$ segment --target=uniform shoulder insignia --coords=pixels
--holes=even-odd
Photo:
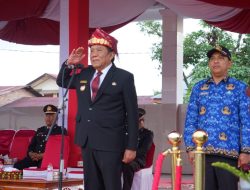
[[[87,80],[81,80],[80,83],[83,84],[87,84]]]
[[[209,85],[208,84],[204,84],[201,88],[201,90],[208,90],[209,89]]]
[[[227,90],[234,90],[235,88],[234,84],[228,84],[226,87]]]

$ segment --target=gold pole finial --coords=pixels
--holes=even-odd
[[[208,134],[203,130],[198,130],[194,132],[192,136],[192,139],[195,144],[196,144],[197,148],[196,150],[198,151],[202,151],[202,147],[205,142],[206,142],[208,138]]]
[[[193,133],[192,139],[195,144],[196,144],[195,157],[195,190],[204,190],[205,166],[205,156],[202,148],[204,144],[207,140],[208,139],[208,135],[205,131],[201,130],[197,130],[197,131]]]
[[[182,136],[183,135],[181,135],[177,132],[175,131],[171,131],[173,132],[169,133],[168,137],[168,141],[172,146],[172,162],[171,166],[172,176],[172,190],[175,190],[176,171],[177,159],[180,158],[180,152],[179,147],[178,147],[181,142]]]
[[[169,143],[174,147],[176,147],[181,143],[182,135],[181,136],[178,132],[174,131],[171,131],[173,132],[169,133],[168,138]]]

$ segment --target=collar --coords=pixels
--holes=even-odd
[[[112,63],[110,64],[102,70],[101,71],[103,76],[106,76],[107,73],[112,66]],[[96,69],[95,72],[94,76],[96,76],[98,72]]]
[[[212,83],[214,83],[214,79],[211,77],[207,79],[209,80],[206,81],[207,84]],[[230,77],[229,76],[225,76],[221,81],[224,81],[225,83],[228,82],[228,81]]]

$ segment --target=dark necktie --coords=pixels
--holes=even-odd
[[[95,78],[93,79],[91,87],[92,91],[92,100],[93,102],[95,98],[98,90],[99,89],[100,77],[102,73],[103,72],[98,72]]]

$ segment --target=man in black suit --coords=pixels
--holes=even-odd
[[[132,186],[134,175],[134,173],[145,167],[146,163],[146,159],[147,153],[151,147],[153,143],[153,136],[154,136],[152,131],[146,128],[145,129],[144,116],[146,113],[146,111],[142,108],[138,108],[139,120],[139,131],[138,142],[137,153],[136,157],[132,162],[123,164],[123,190],[130,190]]]
[[[90,60],[92,65],[82,69],[76,74],[69,88],[76,89],[78,101],[78,109],[76,117],[76,126],[75,141],[82,149],[84,165],[84,182],[85,190],[121,190],[121,182],[122,162],[127,163],[131,162],[136,157],[136,152],[138,133],[138,128],[137,97],[134,82],[134,78],[132,74],[124,70],[117,68],[114,63],[115,55],[118,55],[117,48],[117,40],[102,30],[97,28],[89,40],[90,54]],[[67,88],[71,77],[72,71],[68,66],[80,64],[84,56],[83,47],[77,49],[72,51],[67,61],[63,63],[57,79],[57,84],[61,87]],[[128,124],[128,136],[126,136],[126,131],[125,120]]]
[[[21,160],[14,164],[14,168],[21,170],[25,169],[23,168],[33,167],[35,166],[40,168],[43,157],[43,154],[45,150],[46,144],[46,143],[45,139],[56,117],[57,109],[57,107],[51,104],[47,104],[49,105],[44,106],[43,111],[45,114],[45,119],[44,117],[45,122],[45,126],[38,128],[28,147],[27,156],[22,160]],[[61,129],[61,127],[56,124],[55,124],[51,132],[51,135],[58,135],[62,134]],[[64,130],[64,134],[68,133],[67,132],[65,128]]]

